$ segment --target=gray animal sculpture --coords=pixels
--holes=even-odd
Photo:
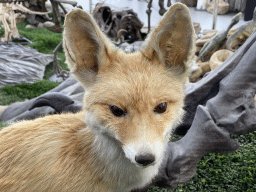
[[[256,9],[255,7],[254,12],[253,18],[252,20],[247,22],[238,28],[237,31],[232,34],[227,40],[226,45],[228,49],[232,51],[237,51],[234,48],[242,44],[252,33],[256,28]]]
[[[225,31],[222,31],[218,33],[207,41],[202,48],[199,53],[199,55],[196,61],[196,62],[203,58],[206,55],[212,51],[219,49],[224,43],[224,42],[226,39],[227,35],[229,31],[233,26],[239,22],[242,16],[242,14],[241,12],[237,14],[232,18],[231,22],[228,27]]]
[[[82,103],[76,103],[69,97],[63,94],[56,92],[52,92],[54,93],[48,93],[44,94],[36,99],[33,103],[29,110],[30,111],[35,108],[39,107],[48,106],[52,107],[55,111],[55,113],[57,113],[70,112],[75,113],[82,110]]]

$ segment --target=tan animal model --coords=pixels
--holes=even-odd
[[[193,55],[194,45],[193,39],[194,31],[189,11],[185,5],[177,3],[172,6],[149,36],[140,52],[127,54],[113,45],[100,30],[91,15],[79,9],[73,10],[66,16],[63,42],[68,64],[71,71],[86,89],[83,112],[75,114],[65,114],[48,116],[29,121],[19,122],[3,129],[0,133],[0,191],[11,192],[41,192],[45,191],[54,192],[127,192],[133,189],[142,187],[150,182],[157,173],[171,132],[181,119],[183,112],[182,108],[184,95],[183,88],[186,81],[190,60]]]
[[[8,3],[0,3],[0,22],[2,22],[5,30],[5,34],[3,38],[0,39],[0,41],[6,42],[4,41],[9,41],[13,38],[11,37],[18,38],[20,37],[16,24],[16,19],[20,13],[16,13],[13,11],[18,10],[26,13],[33,14],[44,15],[49,13],[51,12],[38,12],[32,11],[28,9],[20,3],[17,0],[16,2]],[[10,23],[10,26],[9,26],[7,21],[11,22]],[[8,2],[7,0],[6,2]]]

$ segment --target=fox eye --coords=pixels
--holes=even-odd
[[[164,113],[166,111],[167,107],[167,102],[163,102],[165,103],[160,103],[159,105],[155,107],[154,112],[157,113]]]
[[[126,115],[126,113],[128,112],[124,111],[118,107],[113,105],[114,106],[109,106],[109,107],[111,111],[114,115],[119,117],[122,116]]]

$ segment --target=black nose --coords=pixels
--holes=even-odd
[[[144,166],[148,165],[154,162],[155,160],[155,156],[154,156],[150,154],[144,154],[146,155],[141,155],[135,156],[135,161],[140,164]]]

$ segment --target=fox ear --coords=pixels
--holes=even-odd
[[[149,35],[142,47],[141,51],[148,59],[153,60],[155,59],[159,62],[163,64],[167,67],[176,66],[181,66],[184,70],[188,68],[189,61],[192,57],[194,53],[194,30],[190,15],[189,10],[186,6],[180,3],[177,3],[172,6],[168,10],[160,21],[158,25]]]
[[[100,68],[104,68],[106,65],[108,56],[112,54],[117,50],[110,41],[100,29],[91,15],[84,11],[80,9],[76,9],[69,12],[65,18],[63,38],[63,45],[66,57],[66,61],[71,71],[75,76],[83,85],[85,87],[89,87],[95,81],[96,75]]]

